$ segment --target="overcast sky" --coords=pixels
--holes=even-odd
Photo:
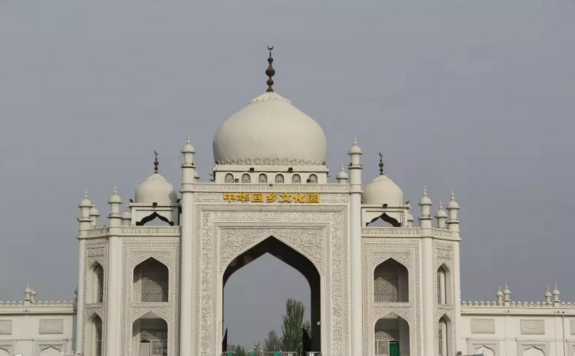
[[[207,1],[30,1],[0,0],[0,223],[4,226],[0,238],[0,300],[22,299],[27,281],[37,290],[39,299],[73,299],[77,272],[77,207],[86,186],[105,216],[109,211],[106,203],[116,182],[123,200],[130,198],[138,184],[153,171],[153,150],[160,152],[160,171],[177,186],[180,181],[180,150],[189,131],[202,178],[206,181],[212,166],[212,138],[220,123],[265,90],[266,45],[275,45],[276,91],[321,123],[329,141],[328,165],[336,172],[356,133],[363,153],[365,184],[377,174],[378,152],[383,152],[387,173],[404,191],[406,198],[417,203],[425,183],[435,204],[454,189],[462,209],[462,240],[461,247],[462,297],[466,300],[493,300],[497,287],[508,282],[515,300],[541,300],[548,285],[558,284],[564,300],[575,301],[575,285],[573,278],[575,191],[574,147],[575,89],[575,4],[572,0],[366,1],[263,0]],[[226,286],[226,323],[230,328],[230,342],[251,346],[272,328],[279,329],[286,297],[292,297],[309,303],[309,286],[297,272],[268,256],[237,272]]]

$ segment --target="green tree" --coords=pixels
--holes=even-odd
[[[281,338],[277,335],[275,330],[271,330],[268,334],[268,335],[264,342],[264,351],[270,352],[277,351],[281,351],[282,347]]]
[[[283,321],[282,330],[283,334],[281,339],[282,351],[296,351],[299,353],[303,350],[302,339],[302,329],[306,328],[307,333],[311,335],[311,328],[309,322],[304,322],[304,316],[305,308],[303,303],[296,301],[292,299],[288,299],[286,303],[286,313],[283,317]]]
[[[228,353],[229,355],[238,356],[246,356],[247,354],[247,353],[244,347],[237,345],[228,345]]]

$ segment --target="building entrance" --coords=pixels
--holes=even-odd
[[[309,336],[304,330],[299,330],[299,334],[301,339],[300,350],[281,350],[282,351],[292,351],[321,352],[321,278],[318,271],[311,261],[302,254],[273,236],[270,236],[241,254],[232,260],[227,267],[223,275],[223,279],[222,283],[224,288],[229,279],[233,274],[252,262],[268,253],[299,272],[304,276],[308,283],[310,288],[310,317],[311,331]],[[228,351],[226,334],[222,335],[222,351]],[[277,336],[281,337],[281,331],[279,331]],[[267,351],[280,351],[279,349]],[[233,329],[228,331],[233,334]],[[226,301],[222,299],[223,305]],[[265,294],[265,289],[261,291]],[[225,322],[225,314],[223,318]]]

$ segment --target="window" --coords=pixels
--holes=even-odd
[[[229,173],[225,175],[225,183],[234,183],[234,176],[230,173]]]
[[[251,178],[249,174],[246,173],[242,175],[242,183],[251,183]]]
[[[301,183],[301,176],[298,174],[294,174],[292,177],[292,183]]]
[[[281,174],[277,174],[275,178],[275,183],[284,183],[284,176]]]
[[[378,266],[377,266],[374,272],[374,302],[408,302],[408,271],[403,265],[392,259],[389,259]]]
[[[267,177],[264,173],[260,174],[258,179],[258,183],[267,183],[268,181]]]
[[[137,266],[134,270],[134,280],[133,301],[145,303],[149,302],[168,302],[169,290],[169,272],[167,267],[160,262],[152,258],[150,258]]]

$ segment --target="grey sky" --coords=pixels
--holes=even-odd
[[[4,226],[0,240],[0,300],[21,299],[26,282],[37,288],[39,299],[72,299],[76,283],[78,203],[86,186],[103,214],[108,214],[107,200],[116,181],[124,201],[131,197],[137,185],[152,172],[153,149],[160,152],[160,170],[177,186],[180,180],[180,149],[190,131],[202,179],[207,179],[212,165],[211,141],[218,125],[265,89],[266,45],[275,44],[276,90],[321,124],[329,140],[329,166],[335,174],[356,133],[363,151],[364,183],[377,173],[378,151],[384,154],[387,174],[403,188],[406,198],[417,203],[425,183],[435,204],[454,188],[462,208],[462,298],[491,301],[498,286],[508,282],[515,300],[541,300],[547,285],[558,283],[564,300],[575,300],[571,261],[575,248],[572,223],[575,206],[574,131],[575,98],[575,4],[572,0],[366,1],[253,0],[249,1],[6,1],[0,2],[0,171],[0,223]],[[296,272],[267,257],[236,273],[226,288],[226,316],[231,342],[251,345],[273,327],[278,329],[286,296],[279,289],[309,304],[309,286]]]

